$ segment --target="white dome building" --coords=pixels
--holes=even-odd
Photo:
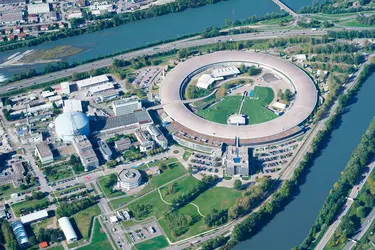
[[[90,134],[90,130],[89,119],[84,113],[78,112],[67,112],[58,116],[55,121],[55,130],[58,137],[65,142],[72,142],[74,137],[80,135],[84,135],[88,136]]]

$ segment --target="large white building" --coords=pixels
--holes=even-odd
[[[202,88],[206,89],[216,81],[218,80],[222,80],[225,78],[221,77],[215,78],[213,75],[209,74],[203,74],[203,75],[199,77],[198,81],[196,86],[200,88]]]
[[[106,83],[94,86],[89,88],[89,93],[93,95],[98,94],[112,90],[114,90],[114,85],[112,83],[108,82],[109,83]]]
[[[38,4],[28,4],[27,6],[28,10],[28,14],[41,14],[48,13],[50,11],[50,7],[48,3],[42,3]]]
[[[58,220],[60,227],[63,232],[68,243],[71,243],[77,241],[78,238],[73,227],[72,226],[68,217],[63,217]]]
[[[69,112],[81,112],[83,111],[82,106],[82,102],[80,100],[70,99],[68,100],[64,100],[63,109],[63,111],[64,113]]]
[[[74,137],[79,135],[83,135],[88,136],[90,133],[90,125],[88,117],[83,113],[79,112],[67,112],[58,116],[55,121],[55,130],[58,137],[62,140],[66,142],[72,142]]]
[[[76,81],[76,83],[78,87],[80,90],[84,89],[88,89],[91,87],[107,83],[109,82],[109,78],[105,75],[102,75],[98,76],[92,77],[82,80]]]
[[[116,116],[119,116],[133,113],[134,111],[142,109],[142,106],[140,101],[135,97],[130,97],[128,98],[127,98],[112,102],[112,104],[113,110]]]
[[[61,85],[61,94],[66,94],[66,95],[70,94],[71,90],[70,92],[70,83],[68,82],[62,82]]]
[[[118,181],[116,187],[118,189],[129,191],[129,190],[137,187],[140,185],[142,180],[141,175],[139,171],[135,169],[123,169],[118,176]]]
[[[29,214],[25,215],[20,217],[21,222],[24,224],[28,224],[48,218],[48,211],[45,209]]]

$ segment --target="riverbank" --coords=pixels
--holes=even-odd
[[[230,1],[228,0],[217,0],[213,1],[207,0],[194,1],[184,0],[179,0],[179,1],[167,3],[162,5],[155,5],[147,9],[143,9],[133,12],[129,12],[121,14],[109,14],[101,16],[97,16],[94,22],[92,22],[84,28],[77,28],[64,29],[61,31],[43,34],[36,38],[28,39],[24,41],[19,41],[0,45],[0,51],[6,51],[24,47],[29,47],[41,44],[45,42],[58,40],[62,39],[99,31],[119,26],[138,21],[168,14],[181,12],[193,8],[197,8],[205,6],[205,5],[214,4],[224,1]],[[75,26],[80,26],[78,22]],[[85,21],[81,24],[85,25]],[[79,19],[74,20],[78,21]]]
[[[28,50],[23,53],[16,53],[7,59],[10,59],[0,65],[1,68],[16,66],[32,65],[37,64],[45,63],[60,62],[65,58],[79,53],[83,51],[83,49],[78,48],[67,45],[63,46],[58,46],[50,49],[40,50]]]
[[[301,249],[314,248],[323,236],[329,225],[333,223],[345,202],[345,198],[355,183],[357,183],[363,172],[365,167],[369,164],[371,159],[368,158],[368,160],[353,164],[353,159],[350,159],[340,178],[336,183],[335,187],[331,191],[318,215],[317,219],[311,229],[308,236],[301,245]],[[363,84],[375,71],[375,63],[373,60],[369,65],[365,65],[360,75],[354,88],[344,95],[340,96],[339,101],[339,105],[336,111],[342,113],[346,112],[345,108],[353,99]],[[354,159],[358,159],[359,155],[355,155]]]

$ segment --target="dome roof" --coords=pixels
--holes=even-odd
[[[61,139],[65,141],[72,141],[73,137],[79,135],[84,135],[88,136],[90,132],[89,125],[89,119],[84,113],[78,112],[65,112],[57,117],[55,121],[55,128],[57,136]]]

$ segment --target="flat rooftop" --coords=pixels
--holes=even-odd
[[[36,144],[36,148],[39,153],[40,154],[42,158],[48,157],[53,155],[50,149],[48,144],[46,143],[48,142],[41,142],[38,144]]]

